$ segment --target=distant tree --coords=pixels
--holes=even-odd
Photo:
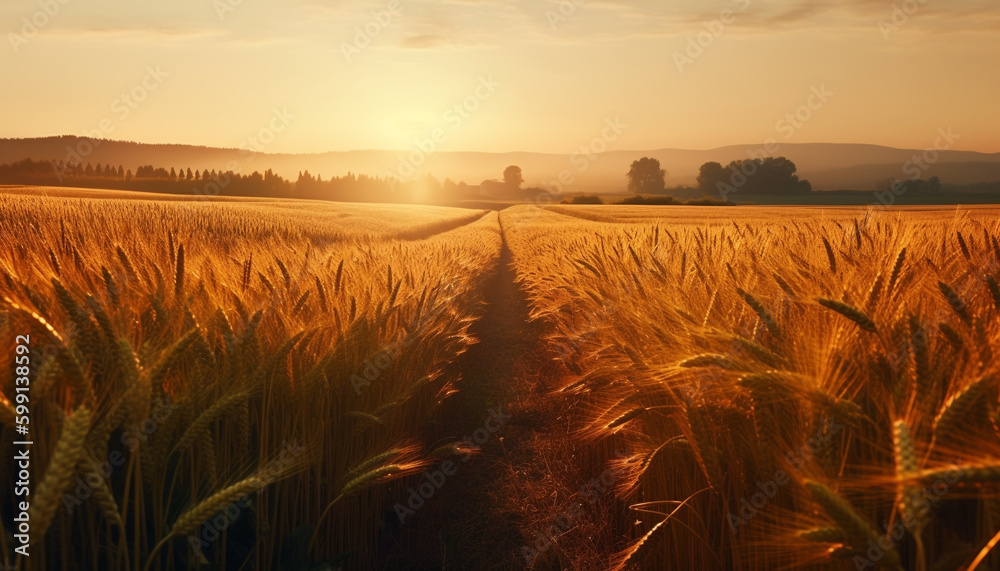
[[[187,181],[193,180],[193,174],[190,168],[188,167],[186,171],[186,180],[189,180]]]
[[[716,192],[718,183],[729,178],[729,174],[726,168],[717,162],[707,162],[701,166],[697,180],[699,190],[706,194],[711,194]]]
[[[633,196],[629,196],[617,204],[634,205],[677,205],[682,203],[673,197],[668,195],[664,195],[651,197],[645,197],[641,195],[637,195]]]
[[[629,191],[640,194],[645,193],[662,193],[665,188],[665,181],[666,171],[660,168],[660,162],[653,158],[645,157],[633,162],[627,175]]]
[[[503,175],[504,183],[508,186],[514,189],[519,189],[524,182],[521,168],[515,165],[511,165],[504,170]]]
[[[579,196],[575,196],[571,199],[561,201],[566,204],[583,205],[595,205],[604,204],[603,200],[598,195],[581,195]]]
[[[479,185],[478,189],[480,196],[487,196],[495,198],[502,197],[508,197],[510,194],[512,189],[508,184],[495,180],[483,180]]]
[[[702,165],[698,179],[699,189],[709,195],[718,194],[725,200],[729,194],[737,192],[747,195],[778,195],[808,193],[812,190],[811,184],[796,175],[797,166],[785,157],[767,157],[744,160],[736,160],[723,167],[718,163],[710,162]]]
[[[169,172],[169,179],[172,180],[177,180],[177,173],[176,171],[172,166]]]
[[[928,191],[935,193],[939,192],[942,188],[940,178],[937,176],[932,176],[928,182]]]
[[[442,189],[444,194],[447,198],[452,199],[459,198],[459,189],[457,184],[453,180],[449,178],[445,178],[442,184]]]

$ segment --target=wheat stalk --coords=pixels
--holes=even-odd
[[[641,416],[647,412],[646,407],[637,407],[619,416],[606,425],[606,429],[614,429],[632,420]]]
[[[834,252],[830,243],[825,236],[821,237],[827,255],[831,273],[836,274],[837,272],[837,261]]]
[[[968,311],[967,305],[958,294],[945,282],[939,280],[938,286],[942,294],[954,311],[964,322],[971,323],[971,316]]]
[[[923,529],[930,522],[925,505],[918,506],[917,501],[919,497],[920,490],[911,485],[907,484],[908,479],[918,471],[918,462],[915,446],[910,434],[909,426],[902,420],[896,420],[893,425],[894,454],[896,467],[897,483],[897,504],[900,514],[908,521],[914,522],[915,529],[914,536],[918,537]]]
[[[820,483],[806,480],[805,485],[811,494],[814,500],[838,526],[845,533],[847,542],[854,549],[862,552],[867,550],[869,541],[878,542],[878,535],[870,525],[858,514],[850,504],[826,486]],[[898,553],[894,546],[884,552],[884,563],[893,569],[902,570]]]
[[[82,406],[66,419],[43,478],[32,495],[29,511],[29,518],[32,523],[33,541],[41,539],[49,527],[59,505],[62,494],[71,482],[84,451],[83,445],[91,423],[91,412]]]
[[[125,525],[119,511],[119,507],[105,479],[95,467],[94,460],[86,454],[82,454],[78,466],[79,470],[86,478],[86,482],[92,486],[93,497],[105,519],[114,524],[120,529],[125,530]]]
[[[985,278],[987,285],[996,309],[1000,309],[1000,285],[998,285],[997,279],[991,275],[987,275]]]
[[[375,466],[396,458],[407,451],[401,448],[395,448],[374,456],[362,462],[344,474],[343,480],[352,480],[361,474],[371,469]],[[435,456],[434,451],[430,455]],[[454,447],[452,443],[449,447]]]
[[[666,525],[669,519],[665,519],[659,522],[620,557],[618,563],[611,568],[611,571],[623,571],[633,568],[642,563],[656,545],[658,537]]]
[[[700,354],[686,359],[680,362],[678,366],[684,368],[692,368],[715,367],[730,370],[742,370],[742,366],[725,355],[713,354]]]
[[[934,439],[938,440],[956,431],[959,426],[969,415],[974,407],[982,403],[982,398],[988,389],[995,385],[996,377],[992,374],[987,374],[955,394],[947,400],[935,418],[933,424]]]
[[[878,329],[873,320],[861,311],[845,303],[834,300],[823,298],[816,299],[819,304],[840,314],[847,318],[859,326],[862,330],[872,333],[878,333]]]
[[[182,296],[184,288],[185,266],[185,251],[183,245],[179,245],[177,250],[175,268],[175,284],[174,293],[175,297],[179,298]]]
[[[889,288],[892,289],[897,282],[901,274],[902,268],[906,258],[907,248],[903,247],[897,256],[889,280]]]
[[[219,511],[243,496],[257,491],[267,486],[270,482],[266,478],[254,475],[218,491],[187,510],[178,517],[171,528],[168,537],[188,535],[194,533],[203,522]]]
[[[754,311],[772,334],[776,337],[780,337],[780,329],[776,321],[771,314],[767,310],[764,305],[750,294],[738,287],[737,292]]]
[[[212,423],[234,410],[239,410],[251,395],[251,391],[242,391],[225,396],[214,403],[191,423],[173,449],[174,452],[187,450],[201,437],[205,436]]]
[[[404,470],[403,466],[397,464],[393,464],[379,467],[362,474],[347,482],[340,491],[339,497],[346,497],[365,489],[377,483],[384,478],[399,474]]]
[[[806,541],[821,543],[846,543],[848,539],[844,531],[838,527],[823,527],[807,530],[802,530],[795,533],[797,537]]]
[[[694,443],[696,455],[701,462],[710,486],[715,489],[719,489],[723,481],[723,473],[720,462],[719,453],[710,434],[704,414],[698,406],[689,403],[687,407],[687,417]]]

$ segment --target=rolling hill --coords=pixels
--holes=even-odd
[[[762,152],[761,145],[737,145],[708,150],[663,149],[639,151],[607,151],[599,154],[583,149],[566,154],[458,152],[443,151],[425,155],[419,150],[402,151],[372,150],[302,154],[279,154],[257,153],[244,149],[231,149],[175,144],[151,144],[62,136],[24,139],[0,139],[0,165],[23,159],[76,160],[94,163],[121,165],[133,170],[140,165],[198,169],[233,170],[243,173],[272,169],[278,174],[294,180],[301,170],[326,177],[343,175],[349,172],[379,176],[395,175],[403,178],[429,173],[439,179],[463,180],[471,184],[500,177],[505,166],[515,164],[521,167],[528,185],[555,188],[570,192],[612,192],[625,190],[625,174],[633,160],[645,156],[657,158],[668,172],[667,186],[694,185],[700,164],[710,161],[726,163]],[[797,164],[801,178],[809,179],[817,190],[865,190],[874,188],[877,180],[911,178],[914,158],[923,155],[924,150],[902,149],[874,145],[811,143],[807,144],[781,144],[775,154],[785,156]],[[991,154],[965,151],[943,151],[926,171],[920,170],[924,179],[937,175],[947,184],[965,184],[1000,181],[1000,153]],[[409,167],[415,163],[421,163],[411,174]]]

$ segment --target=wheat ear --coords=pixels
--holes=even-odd
[[[872,333],[877,333],[878,329],[872,319],[858,309],[839,301],[823,298],[816,300],[823,306],[844,316],[856,324],[863,330]]]
[[[627,412],[619,416],[610,422],[606,427],[608,429],[613,429],[623,425],[628,422],[646,413],[647,409],[644,407],[638,407]]]
[[[254,475],[225,488],[217,492],[186,511],[179,516],[169,531],[151,551],[143,570],[148,571],[160,549],[169,542],[171,538],[195,533],[200,525],[219,511],[243,496],[256,491],[268,485],[271,481],[261,476]]]
[[[837,272],[837,263],[835,254],[830,243],[826,237],[822,237],[822,241],[824,245],[827,254],[830,267],[831,273],[836,274]]]
[[[81,407],[66,419],[56,446],[43,478],[34,492],[29,511],[29,516],[33,530],[33,537],[36,541],[44,536],[50,525],[58,507],[61,496],[71,482],[84,451],[83,445],[91,423],[91,412],[86,408]]]
[[[821,543],[847,543],[847,535],[838,527],[821,527],[797,532],[795,536],[807,541]]]
[[[963,422],[975,406],[982,402],[982,396],[990,386],[994,384],[995,375],[985,375],[962,390],[948,399],[934,420],[933,427],[935,441],[952,432]]]
[[[908,479],[918,471],[918,462],[914,443],[911,437],[908,424],[902,420],[897,420],[893,425],[894,451],[898,487],[897,494],[897,503],[900,514],[904,516],[905,521],[914,521],[915,529],[914,536],[919,537],[922,530],[929,522],[928,514],[925,505],[918,506],[917,502],[919,498],[920,490],[908,483]]]
[[[772,334],[776,337],[780,337],[780,330],[776,321],[761,302],[745,291],[737,287],[737,292],[754,311]]]
[[[116,501],[103,475],[97,470],[93,459],[84,453],[79,462],[79,470],[85,475],[88,485],[93,485],[93,497],[97,504],[102,514],[109,522],[114,524],[120,529],[124,530],[125,526]]]
[[[874,530],[854,509],[850,504],[825,485],[812,481],[806,481],[805,485],[810,492],[813,498],[846,535],[847,541],[853,549],[867,550],[869,541],[877,542],[879,538]],[[902,571],[900,559],[894,547],[885,552],[885,563],[891,568]]]

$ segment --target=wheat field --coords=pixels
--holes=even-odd
[[[1000,559],[991,549],[1000,537],[1000,381],[994,355],[1000,348],[1000,220],[995,209],[863,211],[859,209],[515,206],[498,213],[447,208],[252,200],[204,203],[24,193],[1,195],[0,334],[31,336],[32,556],[18,557],[10,518],[0,536],[0,563],[17,569],[372,569],[380,567],[381,518],[408,483],[446,456],[472,453],[457,435],[443,430],[450,401],[468,387],[454,363],[479,340],[470,331],[486,312],[512,309],[483,303],[506,255],[540,336],[529,352],[547,364],[539,397],[512,406],[542,412],[525,437],[508,436],[493,476],[496,514],[515,514],[522,538],[510,543],[524,569],[997,569]],[[0,455],[14,457],[14,375],[2,376]],[[536,544],[537,528],[562,512],[573,522]],[[530,450],[530,464],[545,478],[527,478],[510,447]],[[18,479],[14,463],[2,463],[0,482]],[[0,369],[15,371],[14,353],[3,351]],[[1,513],[15,513],[14,497],[2,496]]]
[[[465,333],[478,309],[479,284],[494,266],[501,243],[495,214],[452,209],[332,206],[321,203],[192,205],[170,202],[0,196],[0,234],[8,238],[0,248],[0,293],[3,337],[31,334],[34,367],[31,400],[36,485],[31,495],[33,554],[19,563],[26,569],[177,569],[211,562],[223,568],[307,568],[298,561],[332,561],[350,551],[357,569],[372,565],[378,529],[368,515],[385,501],[386,482],[419,472],[436,457],[460,445],[433,432],[432,427],[458,378],[445,369],[472,341]],[[13,378],[5,376],[2,415],[5,435],[12,435]],[[0,560],[13,567],[17,559],[9,532],[0,537]],[[17,480],[12,463],[0,467],[0,481]],[[13,370],[13,353],[0,357],[3,370]],[[12,438],[4,437],[3,455],[13,456]],[[13,496],[4,495],[4,511],[12,510]]]
[[[552,391],[553,404],[572,418],[576,448],[561,461],[583,463],[583,474],[600,474],[604,466],[614,467],[613,494],[622,513],[608,514],[609,534],[623,536],[607,568],[690,569],[947,569],[1000,569],[1000,558],[988,554],[1000,531],[1000,413],[995,352],[1000,349],[1000,225],[995,210],[965,212],[750,209],[710,218],[706,212],[553,206],[548,213],[520,206],[501,213],[522,285],[528,290],[535,318],[546,323],[549,354],[564,365],[567,374]],[[565,558],[539,554],[527,562],[537,569],[562,567],[552,560],[573,560],[574,538],[569,536],[549,549],[567,551]],[[578,564],[587,553],[576,548]]]

